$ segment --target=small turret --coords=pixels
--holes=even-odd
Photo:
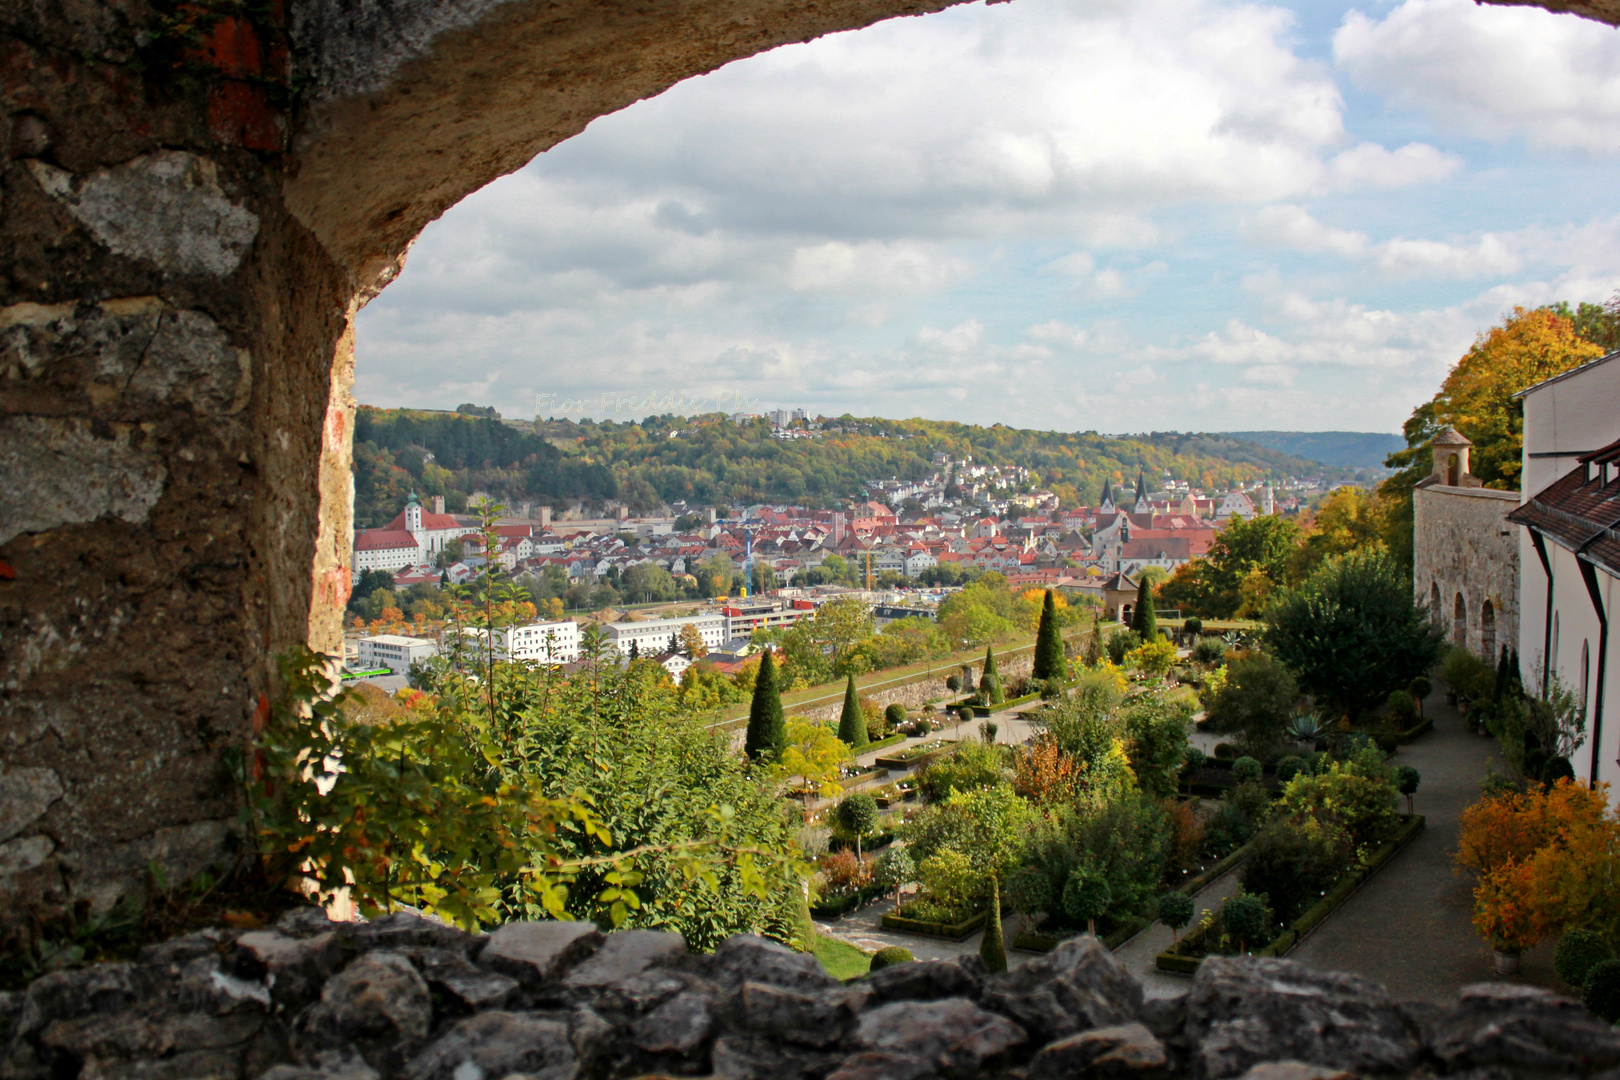
[[[1481,487],[1482,483],[1469,472],[1469,455],[1472,442],[1450,425],[1432,440],[1433,467],[1429,478],[1433,483],[1450,486]]]

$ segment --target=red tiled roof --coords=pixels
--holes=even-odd
[[[421,513],[423,530],[443,530],[459,528],[459,524],[453,516],[446,514],[436,514],[425,510]],[[405,531],[405,512],[401,511],[385,528],[394,531]]]
[[[355,533],[354,551],[393,550],[408,548],[415,549],[419,547],[417,540],[408,532],[389,528],[360,530]]]
[[[1507,515],[1507,519],[1535,530],[1565,548],[1620,577],[1620,477],[1609,479],[1620,465],[1620,439],[1607,446],[1579,458],[1576,467]]]

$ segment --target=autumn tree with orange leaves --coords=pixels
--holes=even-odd
[[[1591,788],[1564,778],[1548,788],[1488,797],[1469,807],[1462,816],[1457,864],[1476,875],[1473,922],[1476,930],[1497,949],[1516,952],[1577,927],[1594,929],[1614,943],[1620,933],[1620,820],[1609,810],[1606,784]]]

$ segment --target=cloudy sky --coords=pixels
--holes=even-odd
[[[360,315],[356,394],[371,405],[492,404],[509,415],[590,415],[800,407],[819,413],[944,418],[1060,429],[1396,429],[1475,337],[1517,304],[1606,299],[1620,286],[1620,31],[1570,16],[1454,0],[1273,5],[1212,0],[1021,0],[893,21],[741,61],[616,114],[464,201],[423,232],[400,278]]]

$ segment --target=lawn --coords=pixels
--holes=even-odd
[[[871,956],[858,948],[835,938],[817,933],[813,952],[828,973],[841,980],[848,980],[865,974],[869,971]]]

